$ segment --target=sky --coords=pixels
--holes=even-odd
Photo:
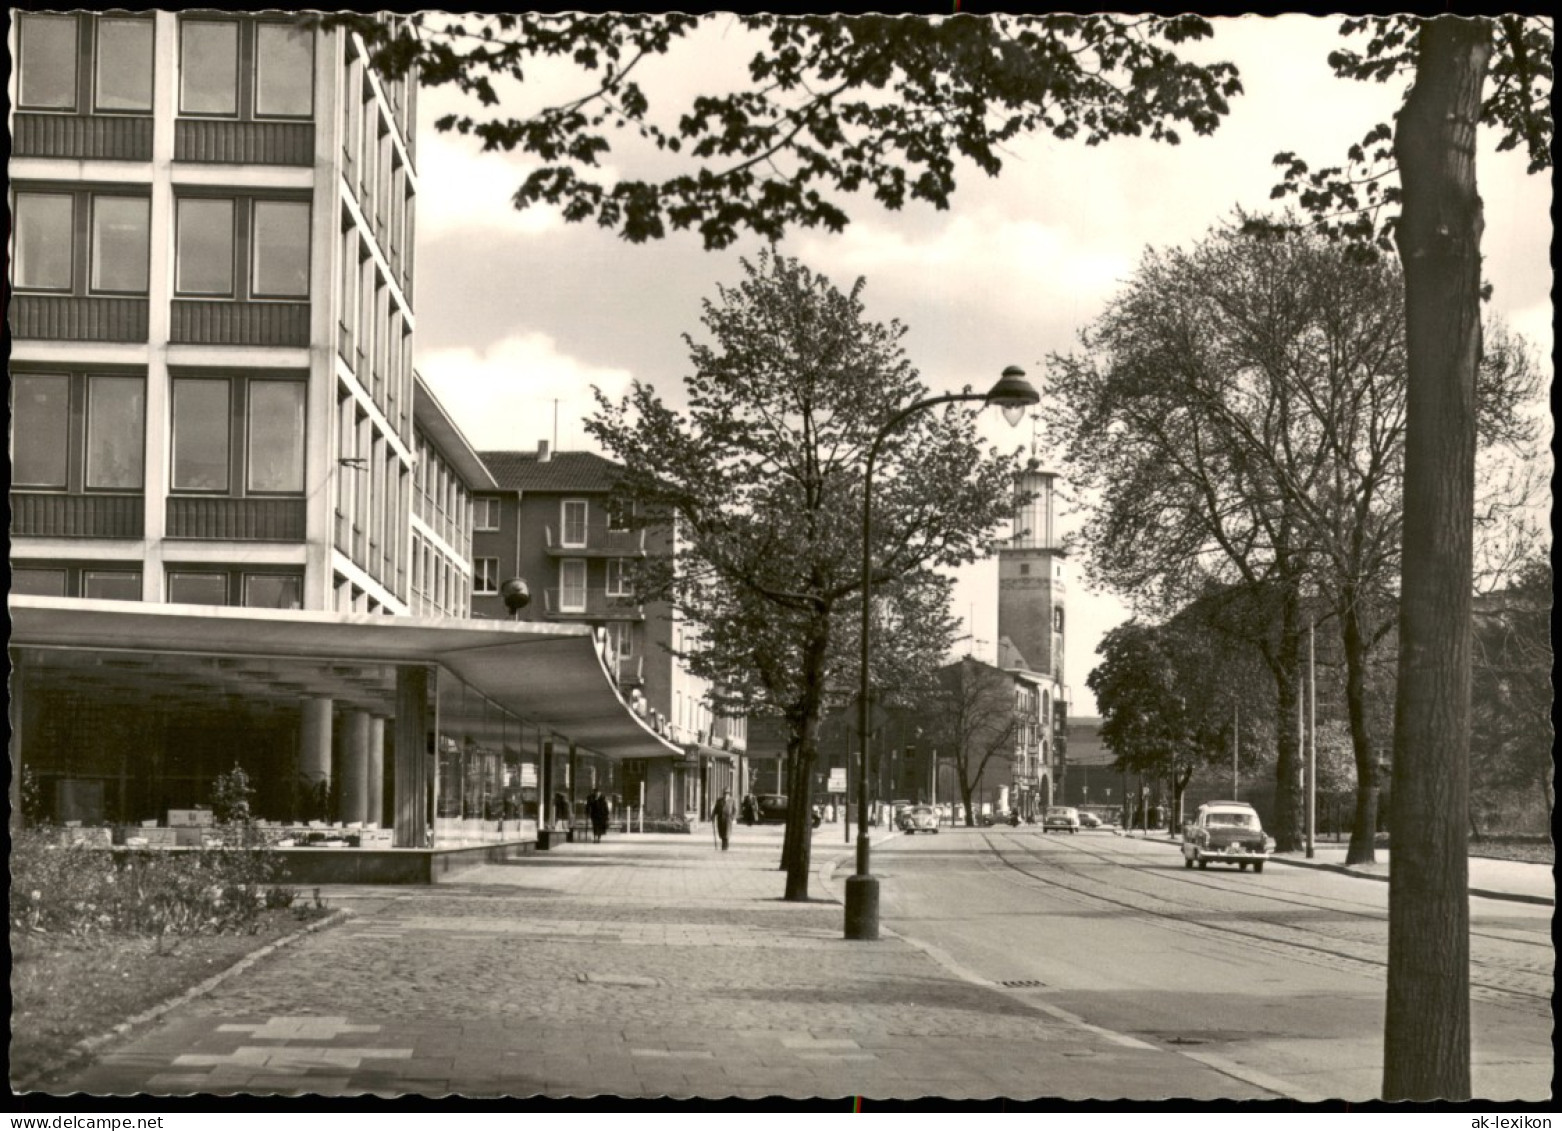
[[[934,391],[988,387],[1010,363],[1022,366],[1045,397],[1047,355],[1067,352],[1152,247],[1189,246],[1241,208],[1266,210],[1276,177],[1273,154],[1290,149],[1316,167],[1339,162],[1347,146],[1397,109],[1403,85],[1350,83],[1332,76],[1326,55],[1341,44],[1337,17],[1288,16],[1215,19],[1215,37],[1187,52],[1199,60],[1236,62],[1245,90],[1216,134],[1171,146],[1124,138],[1094,148],[1044,137],[1013,142],[996,180],[965,164],[947,212],[916,204],[891,213],[861,195],[844,200],[852,221],[843,232],[796,231],[777,245],[844,290],[863,277],[868,318],[907,324],[906,352]],[[480,109],[441,87],[419,96],[416,366],[477,449],[531,449],[544,439],[560,450],[596,450],[580,423],[593,410],[592,385],[617,400],[637,378],[674,403],[688,367],[686,334],[701,337],[700,303],[741,278],[740,260],[763,246],[752,236],[721,252],[707,252],[693,233],[635,246],[592,224],[568,224],[551,208],[514,209],[510,198],[532,166],[521,154],[481,154],[478,141],[434,130],[439,114]],[[1541,358],[1551,358],[1550,180],[1526,174],[1518,153],[1497,154],[1487,130],[1477,170],[1485,211],[1486,276],[1496,289],[1489,309],[1530,340]],[[704,31],[694,56],[668,61],[643,79],[653,106],[679,107],[694,89],[716,89],[746,61],[749,49],[721,18]],[[1070,577],[1066,674],[1074,717],[1096,713],[1085,679],[1102,636],[1131,613],[1119,595],[1089,590],[1075,564]],[[960,649],[992,661],[996,644],[997,564],[991,558],[958,571],[953,611],[968,623]],[[578,75],[558,66],[533,70],[525,90],[506,90],[505,116],[530,100],[555,101],[584,89]],[[1001,448],[1047,443],[1028,421],[1013,431],[988,412],[982,431]],[[1063,485],[1062,534],[1079,527],[1084,503]],[[652,172],[633,155],[614,153],[605,164],[636,176]]]

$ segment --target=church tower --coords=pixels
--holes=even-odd
[[[1018,478],[1018,497],[1030,499],[1017,506],[1010,541],[999,549],[999,586],[998,637],[1007,639],[1019,654],[1026,669],[1052,678],[1059,687],[1065,686],[1066,596],[1065,555],[1055,538],[1055,473],[1043,470],[1033,457]]]

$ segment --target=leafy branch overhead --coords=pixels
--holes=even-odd
[[[1093,145],[1117,136],[1146,136],[1170,144],[1215,131],[1242,87],[1230,63],[1198,65],[1180,59],[1177,48],[1212,35],[1210,23],[1195,16],[1007,15],[982,17],[576,14],[513,13],[463,18],[420,12],[400,22],[345,15],[323,17],[325,26],[348,26],[363,35],[377,67],[394,76],[416,66],[423,86],[452,85],[495,114],[446,114],[435,127],[479,138],[486,150],[521,151],[542,160],[516,192],[515,205],[555,204],[570,221],[593,220],[634,243],[664,237],[669,230],[698,230],[707,249],[726,248],[745,229],[776,240],[790,227],[843,229],[849,220],[836,194],[866,191],[890,210],[916,199],[947,209],[960,157],[993,177],[1002,170],[1004,144],[1036,131]],[[701,59],[703,37],[728,37],[735,29],[754,45],[743,87],[697,94],[670,113],[655,116],[645,79],[659,57]],[[508,86],[527,81],[537,67],[556,60],[573,64],[585,80],[578,96],[515,116],[504,114]],[[659,179],[601,180],[604,163],[626,139],[687,160],[694,167]]]
[[[1346,241],[1363,252],[1394,252],[1394,230],[1402,194],[1391,125],[1380,122],[1347,149],[1344,163],[1314,169],[1292,150],[1277,154],[1273,163],[1282,169],[1282,180],[1271,190],[1271,199],[1293,199],[1321,233]],[[1553,32],[1551,19],[1508,15],[1489,21],[1494,44],[1488,77],[1492,87],[1480,104],[1480,124],[1498,128],[1497,151],[1525,150],[1530,174],[1551,168],[1552,123],[1551,104]],[[1395,15],[1345,18],[1339,30],[1343,36],[1369,35],[1364,49],[1331,52],[1328,62],[1338,78],[1382,82],[1414,74],[1415,40],[1423,21],[1419,17]]]

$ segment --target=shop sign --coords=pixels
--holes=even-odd
[[[829,773],[827,792],[832,793],[843,793],[847,791],[846,768],[832,768]]]
[[[538,786],[538,773],[537,766],[532,763],[522,763],[520,767],[520,783],[523,788]]]

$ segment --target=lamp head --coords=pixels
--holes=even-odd
[[[1027,409],[1039,403],[1040,395],[1026,379],[1024,369],[1011,365],[1004,370],[999,381],[994,385],[985,398],[987,404],[999,406],[1005,419],[1011,426],[1017,426],[1023,418]]]

